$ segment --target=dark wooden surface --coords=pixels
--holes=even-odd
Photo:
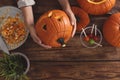
[[[31,64],[30,70],[28,74],[28,75],[31,79],[32,80],[120,80],[120,49],[114,47],[109,44],[103,39],[102,43],[103,47],[98,47],[94,49],[90,49],[86,48],[81,45],[79,37],[80,33],[76,33],[75,37],[70,40],[65,48],[59,48],[45,49],[33,42],[33,41],[29,35],[28,38],[26,42],[21,46],[18,48],[14,50],[12,50],[12,52],[14,51],[21,52],[27,55],[30,60]],[[33,6],[35,21],[36,22],[40,15],[41,15],[45,12],[52,9],[62,9],[57,1],[58,0],[35,0],[37,5]],[[104,22],[109,16],[108,13],[107,15],[99,16],[91,16],[90,14],[91,21],[89,25],[93,24],[93,23],[97,24],[100,29],[102,29],[102,26]],[[15,0],[7,0],[3,0],[5,1],[1,1],[0,6],[3,7],[1,6],[11,5],[16,6],[16,4]],[[120,0],[117,0],[115,7],[109,12],[112,13],[119,12],[120,10]],[[77,5],[77,4],[76,0],[70,0],[71,6],[73,5]]]

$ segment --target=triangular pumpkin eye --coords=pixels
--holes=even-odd
[[[61,18],[58,18],[60,19],[56,19],[59,21],[61,21]]]
[[[62,19],[63,18],[59,18],[58,21],[61,21]]]
[[[47,25],[43,25],[43,27],[41,27],[45,30],[47,30]]]
[[[56,16],[55,19],[58,19],[56,20],[60,21],[62,20],[62,16]]]

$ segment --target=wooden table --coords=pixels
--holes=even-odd
[[[103,47],[98,47],[93,49],[89,49],[84,47],[81,45],[79,37],[80,33],[76,33],[75,37],[71,39],[70,40],[65,48],[57,48],[47,49],[43,48],[35,43],[31,38],[29,35],[28,38],[26,42],[21,46],[13,51],[21,52],[27,55],[30,60],[31,64],[30,70],[28,74],[31,79],[32,80],[120,80],[120,49],[114,47],[109,44],[103,39],[102,43]],[[41,14],[49,9],[57,8],[61,8],[60,7],[59,3],[55,0],[36,0],[37,2],[35,6],[33,6],[35,18],[35,20],[36,22],[40,15]],[[104,22],[108,17],[108,15],[104,15],[102,16],[91,16],[91,22],[89,25],[93,24],[93,23],[97,24],[100,29],[102,29],[102,26]],[[117,0],[116,5],[111,11],[113,13],[117,11],[120,11],[120,5],[119,7],[120,1],[120,0]],[[16,6],[16,3],[11,0],[9,0],[13,2],[9,3],[8,4],[7,0],[4,0],[1,5],[2,7],[3,3],[6,5],[12,5]],[[76,1],[74,0],[70,0],[72,6],[73,5],[77,5]],[[49,2],[49,3],[46,2],[50,1]]]

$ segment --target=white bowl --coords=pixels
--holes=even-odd
[[[99,40],[94,42],[98,44],[91,44],[89,43],[91,42],[87,41],[84,40],[85,36],[83,31],[81,32],[80,37],[80,41],[83,46],[87,48],[95,48],[99,46],[103,46],[101,45],[102,39],[102,33],[101,32],[97,27],[96,31],[97,35],[95,36],[99,37]],[[92,26],[89,26],[84,29],[84,30],[88,37],[88,34],[91,34]],[[93,34],[96,34],[94,32],[93,30]],[[90,40],[90,37],[89,38]],[[92,40],[93,40],[93,39],[92,38]]]

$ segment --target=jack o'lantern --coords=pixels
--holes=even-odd
[[[94,15],[102,15],[107,13],[108,12],[114,7],[116,0],[77,0],[79,5],[82,6],[80,7],[84,9],[82,10],[84,10],[88,13]]]
[[[68,17],[64,11],[60,10],[52,10],[50,11],[49,11],[42,15],[39,19],[36,24],[36,31],[38,36],[44,44],[49,45],[53,47],[60,47],[60,46],[64,47],[67,42],[71,37],[72,32],[72,28],[73,28]]]
[[[120,13],[114,13],[116,14],[112,14],[106,21],[103,26],[103,33],[104,37],[106,40],[108,42],[112,45],[116,47],[120,47]]]
[[[82,29],[83,28],[87,26],[89,24],[90,20],[88,15],[85,11],[78,7],[73,6],[72,9],[72,10],[75,15],[77,22],[77,31],[81,31]]]

